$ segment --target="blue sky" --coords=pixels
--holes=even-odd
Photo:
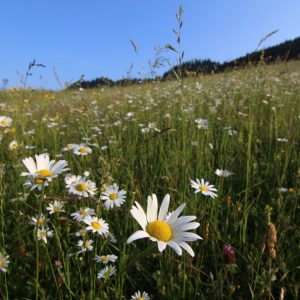
[[[212,0],[208,1],[192,0],[187,1],[167,0],[144,1],[140,0],[112,0],[108,1],[96,0],[79,1],[61,0],[42,1],[38,0],[11,0],[0,3],[0,24],[2,32],[2,41],[0,45],[0,85],[3,78],[9,79],[9,86],[20,85],[16,70],[24,74],[29,62],[34,58],[40,63],[46,64],[47,68],[34,69],[28,84],[39,88],[59,89],[53,71],[54,67],[62,83],[75,81],[84,73],[87,80],[102,76],[118,80],[125,75],[134,62],[133,75],[141,74],[145,76],[149,70],[146,63],[155,58],[154,47],[163,46],[168,43],[175,44],[175,37],[172,29],[177,27],[175,15],[181,3],[183,9],[182,48],[185,52],[185,60],[210,58],[219,61],[229,60],[253,51],[262,37],[275,29],[279,29],[278,33],[269,39],[263,46],[273,45],[300,36],[300,0],[281,0]],[[134,52],[129,40],[131,37],[138,46],[138,55]],[[175,62],[174,53],[164,53],[168,55]]]

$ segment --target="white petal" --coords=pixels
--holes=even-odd
[[[139,209],[134,206],[133,206],[131,210],[130,211],[130,212],[137,222],[139,223],[143,230],[145,230],[147,224],[147,220],[146,219],[145,214],[141,214]]]
[[[158,241],[158,250],[161,252],[163,252],[165,249],[167,245],[168,244],[162,241]]]
[[[167,215],[169,206],[170,198],[169,194],[167,194],[164,198],[159,211],[158,220],[164,220],[166,215]]]
[[[173,239],[178,239],[182,241],[194,241],[198,239],[203,239],[200,236],[194,233],[190,232],[182,232],[178,233],[174,233]]]
[[[173,222],[171,223],[168,222],[172,227],[173,228],[181,224],[185,224],[190,222],[196,219],[196,216],[184,216],[180,217]]]
[[[150,212],[152,205],[152,201],[153,201],[151,196],[148,196],[147,201],[147,221],[150,222],[149,219],[150,221],[151,210]]]
[[[195,255],[193,250],[187,243],[183,242],[178,245],[181,247],[185,250],[186,250],[193,258],[194,256]]]
[[[167,243],[180,257],[182,254],[182,250],[177,243],[176,243],[172,241],[168,241]]]
[[[176,227],[174,228],[173,226],[172,228],[174,232],[181,232],[194,229],[198,228],[200,225],[200,223],[196,222],[190,222],[192,223],[188,223],[179,225]]]
[[[32,157],[28,157],[30,158],[26,158],[22,160],[23,163],[28,170],[31,174],[35,173],[37,169],[36,170],[36,165]]]
[[[168,219],[167,223],[168,222],[170,224],[176,220],[179,215],[183,210],[185,208],[185,204],[180,205],[173,213],[172,213]]]
[[[142,230],[139,230],[134,233],[128,238],[126,243],[128,244],[134,241],[134,240],[150,237],[148,233],[147,232]]]
[[[149,222],[156,221],[157,219],[158,206],[158,202],[157,198],[155,194],[152,194],[152,206],[150,210],[150,218]]]

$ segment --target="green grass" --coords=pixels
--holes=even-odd
[[[0,128],[3,137],[0,154],[1,162],[0,195],[1,223],[0,252],[9,255],[10,264],[6,273],[0,272],[0,299],[128,299],[138,290],[147,291],[152,299],[277,299],[285,289],[287,299],[295,299],[299,296],[300,268],[299,190],[300,162],[299,156],[300,128],[300,62],[258,67],[184,80],[182,95],[177,81],[116,88],[106,88],[89,91],[71,91],[53,92],[12,90],[0,93],[0,114],[13,118],[12,127],[6,132]],[[201,225],[195,232],[205,239],[190,244],[196,253],[193,259],[185,251],[181,257],[169,248],[160,254],[155,244],[146,238],[127,245],[125,240],[140,227],[128,211],[136,200],[146,209],[147,195],[157,194],[160,203],[167,192],[171,197],[170,212],[183,203],[187,204],[183,214],[196,216]],[[96,183],[98,190],[96,197],[82,199],[69,196],[62,175],[52,181],[45,189],[45,198],[36,190],[30,193],[23,186],[25,179],[19,175],[25,168],[21,159],[48,152],[51,159],[67,159],[71,174],[82,175],[85,170],[90,172],[90,179]],[[84,206],[94,208],[99,216],[106,220],[117,240],[116,244],[89,232],[88,238],[93,240],[94,250],[85,254],[76,254],[78,237],[74,234],[81,226],[70,217],[71,213]],[[106,211],[98,200],[105,184],[115,182],[127,191],[126,203],[118,209]],[[49,217],[48,225],[55,233],[46,245],[35,238],[36,232],[29,220],[40,211]],[[97,272],[104,266],[93,261],[94,255],[117,254],[116,275],[107,280],[97,279]],[[218,188],[218,197],[214,199],[195,193],[190,186],[190,179],[204,178]],[[93,153],[80,158],[71,152],[60,152],[67,143],[89,143]],[[268,240],[268,227],[271,222],[277,229],[276,257],[271,258]],[[45,209],[54,198],[65,202],[65,212],[50,216]],[[223,246],[230,243],[235,249],[235,263],[228,263],[223,253]],[[230,170],[234,174],[226,179],[215,175],[216,168]],[[195,121],[199,118],[208,120],[208,129],[198,129]],[[144,135],[140,129],[153,122],[160,132],[152,130]],[[14,151],[8,150],[8,144],[14,140],[23,145]],[[287,193],[277,191],[282,187],[290,188]],[[55,260],[61,260],[61,268],[55,266]],[[31,150],[24,149],[25,145],[37,147]],[[231,137],[227,130],[233,130],[237,133]],[[53,122],[58,123],[53,128],[46,127]],[[27,134],[34,128],[35,134]],[[286,143],[277,138],[286,138]]]

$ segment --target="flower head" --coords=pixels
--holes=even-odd
[[[75,221],[83,221],[83,219],[87,216],[91,216],[95,214],[95,210],[87,207],[85,208],[80,208],[80,210],[73,213],[71,213],[71,218],[72,216]]]
[[[77,145],[72,149],[74,154],[81,156],[84,156],[90,154],[92,151],[92,149],[84,144],[81,144]]]
[[[97,233],[101,235],[106,235],[109,231],[109,225],[101,218],[96,217],[98,216],[91,217],[93,216],[88,216],[83,219],[83,222],[87,224],[88,225],[86,228],[87,231],[92,231],[92,233]]]
[[[64,212],[63,208],[64,204],[63,202],[56,200],[52,201],[54,202],[49,203],[48,207],[46,207],[46,211],[47,209],[51,215],[52,214],[57,213]]]
[[[96,256],[94,259],[98,262],[102,262],[104,264],[108,264],[110,262],[114,262],[116,261],[118,257],[114,255],[106,255],[102,256]]]
[[[89,197],[94,195],[97,189],[95,183],[90,180],[86,180],[86,176],[80,176],[70,175],[65,178],[66,186],[69,190],[69,194],[72,194],[77,195],[83,197]]]
[[[28,171],[29,172],[23,172],[22,171],[21,176],[28,176],[36,180],[35,184],[41,184],[46,180],[50,182],[52,179],[56,177],[63,172],[67,170],[67,168],[66,168],[68,164],[65,160],[60,160],[56,163],[54,159],[50,161],[49,156],[48,154],[41,154],[39,155],[35,155],[36,162],[34,161],[32,157],[26,158],[22,160],[23,164],[24,164]]]
[[[47,227],[42,226],[41,228],[38,228],[37,235],[38,240],[40,240],[44,241],[45,244],[47,244],[47,237],[52,237],[53,235],[53,231],[51,230]]]
[[[205,182],[204,179],[201,179],[201,181],[198,179],[196,179],[196,181],[191,180],[191,187],[195,189],[195,193],[200,193],[206,196],[210,196],[210,197],[214,198],[218,195],[217,194],[213,192],[215,192],[218,190],[213,186],[215,185],[210,185],[209,182]]]
[[[119,186],[118,185],[114,183],[113,185],[109,185],[106,189],[101,196],[101,200],[105,201],[104,206],[106,209],[110,209],[114,207],[119,207],[125,202],[126,192],[125,190],[119,190]]]
[[[12,119],[10,117],[4,116],[0,116],[0,127],[10,127],[12,122]]]
[[[168,219],[166,217],[168,213],[170,198],[168,194],[165,196],[161,205],[159,212],[158,211],[158,204],[156,195],[148,196],[147,211],[146,214],[143,209],[137,201],[130,211],[132,215],[143,229],[135,232],[128,238],[127,243],[130,243],[135,240],[143,238],[147,238],[158,243],[158,251],[163,252],[167,245],[172,248],[178,255],[182,255],[182,249],[186,250],[191,256],[194,256],[194,252],[190,246],[186,242],[196,241],[198,239],[203,239],[198,235],[187,231],[192,229],[196,229],[200,224],[196,222],[190,222],[197,218],[194,216],[179,216],[185,207],[185,204],[180,205],[176,210],[172,212]]]
[[[218,168],[215,172],[216,175],[220,177],[228,177],[232,175],[232,172],[229,171],[225,169],[226,170],[219,169]]]
[[[92,251],[93,249],[93,245],[92,247],[93,240],[88,240],[82,241],[84,240],[79,240],[77,244],[77,246],[79,249],[78,253],[84,253],[88,251]]]
[[[149,293],[144,292],[140,293],[142,292],[138,291],[133,295],[131,296],[131,300],[150,300],[150,298],[148,294]]]
[[[116,273],[116,268],[113,266],[106,266],[106,267],[99,271],[97,275],[97,278],[100,279],[107,279],[112,276]]]
[[[0,252],[0,271],[2,272],[6,272],[8,267],[9,262],[10,264],[9,257],[8,255],[5,255]]]

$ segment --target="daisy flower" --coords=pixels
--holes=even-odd
[[[80,144],[78,145],[77,145],[72,149],[74,154],[76,155],[83,156],[84,156],[91,153],[92,151],[92,149],[84,144]]]
[[[37,189],[40,191],[42,190],[43,186],[47,186],[49,185],[47,179],[43,178],[35,177],[29,177],[28,180],[25,181],[24,186],[24,187],[29,188],[30,188],[30,191],[34,191],[32,190]]]
[[[77,144],[68,144],[64,147],[63,147],[61,151],[64,152],[72,150],[78,146]]]
[[[232,175],[232,172],[229,171],[225,169],[226,170],[219,169],[218,168],[215,172],[216,175],[220,177],[228,177]]]
[[[78,237],[84,237],[88,234],[87,233],[86,229],[81,229],[74,234]]]
[[[65,212],[65,210],[63,210],[64,203],[60,201],[54,200],[56,201],[51,202],[48,206],[47,208],[46,206],[46,210],[48,210],[50,214],[58,213],[63,212]]]
[[[196,222],[190,222],[197,218],[194,216],[186,216],[178,217],[185,207],[185,204],[180,205],[176,210],[172,212],[170,216],[166,219],[168,212],[170,197],[168,194],[165,196],[161,205],[159,212],[158,211],[158,203],[156,195],[148,196],[147,211],[146,214],[143,209],[137,201],[130,211],[132,215],[143,229],[135,232],[127,239],[127,243],[130,243],[137,239],[148,238],[152,241],[157,242],[159,251],[163,252],[167,246],[171,247],[178,255],[182,255],[182,249],[186,250],[191,256],[194,256],[194,252],[190,246],[186,242],[196,241],[198,239],[203,239],[198,235],[187,231],[192,229],[196,229],[200,224]]]
[[[4,116],[0,116],[0,127],[10,127],[12,122],[12,119],[10,117]]]
[[[10,264],[9,257],[7,254],[6,256],[0,252],[0,271],[2,272],[6,272],[8,267],[9,262]]]
[[[95,214],[95,213],[94,209],[92,209],[87,207],[85,208],[80,208],[80,210],[73,213],[71,213],[71,218],[72,216],[74,220],[79,222],[84,220],[83,219],[87,216],[91,216]]]
[[[110,262],[114,262],[116,261],[118,257],[114,255],[107,255],[103,256],[96,256],[94,259],[98,262],[102,262],[104,264],[108,264]]]
[[[89,197],[95,195],[96,189],[97,191],[96,184],[90,180],[86,180],[86,176],[80,176],[70,175],[72,176],[68,176],[65,178],[66,186],[69,190],[68,193],[71,194],[77,195],[81,197]]]
[[[98,272],[97,277],[99,279],[107,279],[112,276],[116,273],[116,268],[113,266],[106,266],[106,267]]]
[[[39,155],[35,155],[36,162],[34,161],[32,157],[26,158],[22,160],[23,164],[24,164],[28,171],[29,172],[23,172],[22,171],[21,176],[30,176],[34,178],[38,178],[42,180],[46,180],[50,181],[55,177],[63,172],[67,170],[67,168],[66,168],[68,164],[65,160],[60,160],[56,163],[54,159],[50,161],[49,156],[48,154],[41,154]]]
[[[114,207],[114,206],[119,207],[124,203],[126,195],[126,191],[124,190],[119,190],[119,186],[115,183],[113,185],[109,185],[106,189],[106,190],[101,196],[101,200],[105,201],[104,205],[105,209],[110,209]]]
[[[197,193],[201,192],[203,195],[213,197],[211,198],[215,198],[217,195],[217,194],[213,192],[217,192],[217,189],[213,186],[215,185],[210,185],[209,182],[205,182],[204,179],[201,179],[201,181],[198,179],[196,179],[196,181],[191,180],[191,187],[195,189],[195,193]]]
[[[91,217],[93,216],[88,216],[83,219],[83,222],[87,224],[86,230],[89,231],[89,230],[93,232],[91,233],[97,233],[101,235],[105,235],[107,234],[109,230],[109,225],[101,218],[96,217],[98,216]]]
[[[77,245],[80,250],[80,251],[77,252],[80,253],[84,253],[88,251],[92,251],[93,249],[93,245],[92,247],[93,240],[89,240],[83,241],[84,240],[79,240],[77,244]]]
[[[10,142],[8,146],[8,148],[10,151],[14,151],[18,149],[20,146],[17,141],[13,140],[15,141]]]
[[[133,295],[131,296],[131,300],[150,300],[150,298],[148,294],[149,293],[144,292],[142,293],[139,291],[138,291]]]
[[[52,237],[53,235],[53,231],[51,230],[47,227],[46,228],[42,226],[41,228],[38,228],[37,235],[38,240],[43,240],[46,245],[47,243],[47,237]]]
[[[47,221],[47,220],[44,214],[39,214],[41,215],[38,215],[34,217],[31,218],[31,224],[36,226],[39,227],[44,227],[46,225]]]

